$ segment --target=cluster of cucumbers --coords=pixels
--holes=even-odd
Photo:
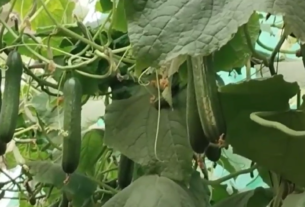
[[[62,147],[63,145],[62,166],[62,170],[68,175],[69,175],[75,172],[79,164],[81,147],[81,121],[82,99],[82,87],[80,81],[75,77],[70,77],[65,81],[63,89],[63,93],[64,99],[63,103],[64,117],[63,127],[64,133]]]
[[[5,154],[7,145],[13,138],[15,131],[18,119],[20,98],[21,81],[23,70],[23,64],[21,56],[17,50],[12,50],[8,55],[6,62],[4,91],[0,96],[1,107],[0,118],[0,154],[1,156]],[[2,71],[0,71],[0,84],[1,86],[2,75]]]
[[[215,73],[213,66],[213,56],[197,57],[188,57],[187,60],[188,77],[187,90],[187,105],[186,109],[187,113],[187,129],[189,142],[194,152],[200,154],[204,154],[210,161],[217,162],[221,156],[221,148],[217,144],[221,135],[225,134],[226,127],[221,105],[218,95],[218,88]]]

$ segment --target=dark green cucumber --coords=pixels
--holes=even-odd
[[[132,182],[134,166],[134,162],[130,159],[124,155],[122,154],[121,154],[119,163],[118,172],[118,186],[122,189],[126,188]]]
[[[65,193],[63,191],[62,196],[62,197],[58,206],[59,207],[69,207],[69,201]]]
[[[206,148],[209,146],[209,142],[204,133],[201,124],[196,101],[195,92],[194,79],[192,71],[192,66],[191,59],[192,58],[188,57],[187,62],[188,71],[187,78],[188,76],[187,88],[187,92],[186,111],[187,131],[188,137],[191,147],[192,148],[194,152],[201,154],[205,152]]]
[[[212,146],[210,146],[206,149],[205,153],[205,155],[210,161],[214,162],[216,162],[220,159],[222,150],[221,148]]]
[[[0,156],[4,155],[6,153],[7,145],[7,144],[1,141],[0,142]]]
[[[0,89],[0,108],[1,110],[2,102],[2,92]],[[0,70],[0,88],[2,84],[2,70]]]
[[[63,106],[64,114],[64,124],[63,128],[66,136],[63,137],[63,151],[62,164],[62,168],[65,173],[70,174],[74,172],[77,168],[79,163],[81,147],[81,113],[82,89],[81,84],[78,79],[73,77],[66,80],[63,90],[64,100]]]
[[[23,64],[21,56],[16,50],[12,50],[8,55],[6,63],[7,69],[5,73],[5,79],[4,90],[2,99],[2,103],[0,115],[0,140],[4,143],[8,143],[12,140],[15,130],[17,123],[19,111],[20,93],[21,81],[23,70]]]
[[[221,105],[218,95],[218,85],[217,87],[215,72],[213,66],[213,55],[208,55],[210,56],[200,57],[201,56],[191,58],[195,89],[196,99],[199,115],[203,131],[204,131],[205,135],[210,142],[216,143],[221,135],[225,133],[226,128]]]

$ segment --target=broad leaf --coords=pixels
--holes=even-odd
[[[292,181],[300,185],[305,186],[305,180],[304,176],[305,170],[305,161],[299,158],[305,157],[304,144],[305,146],[305,115],[303,111],[292,111],[273,112],[260,117],[265,121],[270,124],[270,127],[262,126],[259,120],[257,123],[250,119],[248,112],[241,113],[230,126],[228,133],[228,142],[233,146],[234,152],[246,157],[256,162],[260,165],[281,175],[287,179]],[[298,165],[295,164],[295,160],[298,160]]]
[[[248,191],[231,196],[219,202],[212,207],[227,207],[231,206],[238,207],[266,207],[269,203],[273,197],[273,195],[272,190],[268,189],[260,188],[256,188],[258,189]]]
[[[289,99],[296,95],[299,90],[299,86],[296,82],[290,83],[285,81],[282,75],[277,75],[272,77],[266,78],[253,79],[248,81],[241,81],[243,82],[229,84],[220,88],[220,95],[222,104],[223,112],[225,116],[226,122],[229,126],[239,113],[243,111],[253,112],[256,111],[269,111],[286,110],[290,108]]]
[[[295,194],[291,194],[287,196],[283,202],[283,203],[282,207],[301,207],[305,206],[305,193],[303,192],[304,193]]]
[[[94,181],[87,177],[79,173],[74,173],[70,175],[70,179],[68,183],[64,185],[63,181],[65,180],[66,174],[62,170],[61,165],[55,164],[51,162],[47,161],[34,161],[26,163],[29,168],[29,172],[37,182],[41,182],[41,183],[53,185],[59,189],[60,189],[69,195],[73,200],[73,204],[78,207],[81,207],[85,203],[89,202],[91,197],[96,189],[97,185]]]
[[[214,66],[217,71],[221,70],[226,71],[230,71],[234,68],[239,68],[244,66],[252,53],[247,43],[243,27],[239,27],[237,32],[231,40],[218,51],[215,52],[215,57]],[[252,47],[254,47],[259,34],[260,27],[259,18],[259,14],[253,13],[248,22],[247,25],[248,30],[252,44]]]
[[[101,12],[106,12],[110,11],[113,7],[113,3],[112,0],[99,0],[100,5],[101,9]]]
[[[275,13],[280,13],[285,15],[285,23],[290,26],[293,32],[304,41],[305,39],[305,17],[300,15],[305,7],[305,1],[298,1],[290,2],[288,7],[286,0],[260,0],[256,1],[236,0],[229,1],[227,0],[208,1],[204,0],[171,0],[163,1],[147,0],[143,1],[133,0],[125,0],[125,6],[128,24],[128,31],[131,42],[133,46],[133,51],[137,59],[137,65],[138,69],[142,69],[150,65],[156,65],[170,60],[180,55],[188,54],[191,55],[207,55],[218,50],[228,42],[237,31],[239,27],[247,22],[254,11],[263,11]]]
[[[202,190],[208,190],[207,187],[200,186],[200,182],[198,183],[191,183],[190,191],[169,179],[164,177],[160,177],[156,175],[151,175],[147,176],[144,176],[138,179],[129,186],[119,193],[110,199],[103,207],[132,207],[136,206],[155,207],[155,206],[162,207],[193,207],[202,206],[209,207],[210,205],[205,198],[208,192]],[[196,176],[193,177],[193,182],[198,182]],[[198,195],[194,195],[193,192],[199,193]]]
[[[78,170],[81,172],[94,176],[94,172],[95,166],[98,160],[103,153],[106,149],[106,147],[103,142],[104,132],[103,130],[96,129],[92,129],[84,134],[83,139],[82,137],[81,153],[80,164],[79,162]]]
[[[209,201],[210,199],[210,191],[208,187],[204,182],[200,176],[200,173],[196,171],[195,170],[192,174],[189,185],[189,194],[194,198],[194,202],[198,205],[195,206],[202,206],[209,207],[210,205]]]
[[[115,30],[123,32],[127,32],[127,22],[125,16],[124,0],[119,0],[117,4],[115,13],[114,14],[112,22],[113,26],[112,26]]]
[[[226,198],[230,195],[227,190],[227,184],[224,184],[220,185],[212,186],[212,195],[211,202],[213,202],[213,204],[218,202]]]
[[[158,110],[150,103],[150,99],[153,93],[157,95],[156,90],[139,86],[137,93],[128,99],[120,100],[115,100],[106,108],[105,121],[105,143],[110,146],[118,150],[131,159],[140,164],[154,168],[162,175],[177,180],[182,180],[186,179],[191,169],[191,165],[192,151],[187,140],[185,124],[185,100],[186,102],[185,90],[181,91],[177,96],[173,98],[173,105],[174,111],[170,108],[163,108],[160,112],[160,124],[158,125]],[[158,131],[157,145],[155,147],[156,135]]]

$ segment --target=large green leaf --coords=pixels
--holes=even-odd
[[[294,194],[290,194],[287,196],[283,202],[283,203],[282,207],[301,207],[305,206],[305,194],[304,192],[302,193]]]
[[[104,131],[99,129],[92,129],[84,134],[83,139],[82,137],[81,155],[80,164],[79,162],[78,170],[81,172],[94,176],[94,174],[95,166],[98,160],[105,150],[106,146],[104,146],[104,140],[103,142],[104,135]]]
[[[156,65],[170,60],[180,55],[186,54],[193,55],[206,55],[218,50],[228,42],[237,31],[239,27],[247,22],[254,11],[264,11],[285,14],[286,25],[291,26],[292,31],[303,40],[305,40],[305,17],[300,15],[305,7],[305,1],[298,1],[290,2],[288,7],[286,0],[259,0],[255,1],[237,0],[220,0],[216,1],[196,0],[187,1],[185,0],[171,0],[163,1],[147,0],[143,1],[133,0],[125,0],[125,6],[128,24],[128,32],[133,48],[134,55],[137,57],[137,65],[138,69],[142,69],[150,65]]]
[[[240,112],[245,111],[251,112],[260,111],[269,111],[286,110],[290,108],[289,99],[296,95],[299,90],[299,86],[296,82],[290,83],[285,81],[282,75],[277,75],[272,77],[266,78],[253,79],[248,81],[241,81],[243,82],[229,84],[220,88],[220,95],[222,104],[223,112],[225,116],[226,122],[229,126],[233,120],[234,121],[236,117]]]
[[[305,116],[304,112],[291,110],[289,111],[268,113],[263,116],[258,116],[269,123],[270,123],[270,127],[262,126],[260,121],[257,123],[250,119],[247,112],[240,114],[230,126],[228,133],[228,142],[233,146],[234,152],[246,157],[256,162],[260,165],[281,175],[287,179],[292,181],[300,185],[305,186],[305,180],[304,176],[305,170],[305,164],[304,160],[299,158],[305,157],[304,144],[305,146]],[[291,133],[297,133],[299,134],[294,135]],[[284,128],[288,126],[288,130]],[[296,159],[298,163],[296,166]],[[293,131],[290,133],[289,130]]]
[[[61,166],[53,163],[49,161],[33,161],[25,164],[29,167],[29,172],[37,182],[53,185],[57,188],[68,194],[73,200],[73,204],[77,207],[80,207],[90,201],[93,194],[97,187],[97,185],[94,181],[87,177],[79,173],[74,173],[70,175],[70,179],[68,183],[64,185],[63,181],[65,180],[66,174],[62,170]]]
[[[221,70],[226,71],[230,71],[234,68],[239,68],[244,66],[252,53],[247,43],[243,27],[240,27],[237,32],[231,40],[218,51],[215,52],[215,57],[214,66],[217,71]],[[253,13],[248,22],[247,25],[248,30],[252,44],[252,47],[254,47],[259,34],[260,27],[259,18],[259,14]]]
[[[119,0],[117,4],[115,13],[114,14],[112,22],[113,26],[112,25],[113,29],[123,32],[127,32],[127,22],[125,12],[124,4],[124,0]]]
[[[269,203],[273,197],[273,195],[272,190],[268,189],[260,188],[256,188],[258,189],[248,191],[231,196],[219,202],[212,207],[216,207],[242,207],[266,207]]]
[[[190,188],[188,189],[179,185],[173,181],[169,179],[164,177],[160,177],[156,175],[143,176],[138,179],[129,186],[119,193],[110,199],[103,207],[132,207],[136,206],[155,207],[195,207],[199,206],[210,207],[208,200],[207,192],[208,192],[207,186],[205,186],[199,181],[198,183],[198,176],[200,175],[193,174],[190,185]]]
[[[110,146],[118,150],[131,159],[140,164],[154,168],[162,175],[177,180],[182,180],[186,179],[191,169],[191,165],[192,151],[187,140],[185,124],[185,107],[186,95],[185,90],[181,91],[177,96],[173,98],[174,110],[170,108],[163,108],[160,112],[160,123],[158,127],[158,110],[150,103],[150,99],[153,94],[157,95],[156,90],[139,86],[136,94],[129,98],[122,100],[115,100],[106,108],[105,121],[105,143]],[[156,134],[158,128],[158,133],[157,144],[155,148]]]

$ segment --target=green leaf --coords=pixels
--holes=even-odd
[[[57,100],[57,98],[56,97],[52,97],[45,93],[39,93],[38,95],[34,96],[30,102],[29,101],[28,106],[31,110],[36,111],[36,112],[45,125],[52,129],[62,129],[63,119],[63,111],[62,107],[57,107],[55,108]]]
[[[273,185],[272,183],[272,179],[271,181],[269,170],[268,170],[265,168],[260,166],[259,165],[257,169],[259,173],[259,175],[262,179],[268,186],[272,186]]]
[[[238,27],[248,22],[250,17],[254,11],[261,11],[284,14],[284,19],[286,23],[295,35],[305,41],[305,16],[299,15],[305,7],[305,2],[302,1],[294,2],[288,6],[281,6],[286,4],[286,0],[280,0],[234,1],[219,0],[217,6],[212,6],[211,2],[203,0],[192,1],[176,0],[158,1],[148,0],[144,1],[132,0],[125,1],[125,6],[128,23],[128,32],[133,48],[134,53],[137,58],[137,69],[140,70],[151,65],[156,65],[164,61],[166,62],[175,57],[186,54],[193,55],[207,55],[218,50],[226,44],[237,31]]]
[[[51,1],[47,0],[43,0],[43,1],[47,8],[49,12],[58,24],[68,24],[73,22],[73,10],[76,4],[72,1],[65,0]],[[49,26],[54,24],[52,20],[42,6],[41,2],[37,1],[37,14],[31,22],[31,29],[35,31],[37,28]],[[22,0],[18,0],[15,5],[14,9],[20,16],[21,20],[25,20],[24,19],[32,9],[33,3],[32,1]]]
[[[63,181],[65,180],[66,174],[62,170],[61,166],[53,163],[49,161],[34,161],[26,163],[29,168],[29,172],[37,182],[54,185],[56,188],[60,189],[73,199],[73,203],[76,207],[80,207],[84,204],[90,201],[91,197],[96,189],[97,185],[94,181],[87,177],[81,174],[76,172],[70,175],[70,179],[68,183],[64,185]]]
[[[80,162],[78,167],[78,171],[88,174],[91,176],[94,176],[95,165],[105,150],[106,146],[105,147],[103,141],[104,135],[104,131],[99,129],[93,129],[85,133],[82,139],[81,152],[81,157]]]
[[[282,207],[303,207],[305,204],[305,194],[304,192],[302,193],[294,194],[290,194],[285,198],[283,202]]]
[[[125,11],[124,4],[124,0],[119,0],[117,6],[116,5],[116,10],[113,17],[112,21],[113,27],[112,25],[113,29],[114,29],[118,31],[125,32],[123,33],[127,32],[127,23]]]
[[[106,108],[105,121],[105,143],[109,146],[121,152],[129,158],[142,165],[148,166],[162,175],[172,179],[181,181],[187,178],[191,169],[191,158],[193,153],[186,138],[185,118],[186,114],[185,109],[186,95],[185,90],[181,91],[176,97],[173,97],[173,103],[174,110],[167,108],[161,109],[160,114],[160,123],[157,127],[158,110],[149,102],[152,94],[158,95],[155,89],[138,86],[137,91],[132,97],[122,100],[113,100],[111,104]],[[155,154],[155,142],[157,129],[158,127],[158,139]]]
[[[216,203],[230,196],[230,195],[227,191],[227,184],[222,184],[224,185],[220,185],[212,186],[212,199],[210,199],[214,202],[212,203]]]
[[[0,3],[0,5],[1,7],[6,4],[10,2],[10,0],[1,0]]]
[[[230,206],[239,207],[263,207],[267,206],[273,197],[273,195],[272,190],[259,187],[257,189],[244,192],[236,194],[237,195],[230,196],[223,200],[215,204],[213,207],[226,207]]]
[[[101,12],[106,12],[110,11],[113,7],[113,3],[112,0],[99,0],[101,8]]]
[[[229,84],[225,86],[220,87],[220,96],[222,104],[223,112],[227,123],[230,125],[235,119],[238,114],[243,111],[253,112],[258,111],[269,111],[286,110],[290,108],[289,99],[296,95],[299,90],[299,86],[296,82],[290,83],[285,81],[282,75],[277,75],[272,77],[266,78],[253,79],[248,81],[241,81],[243,82]]]
[[[233,168],[233,171],[229,171],[230,173],[239,171],[247,168],[251,165],[251,161],[237,154],[234,154],[232,149],[230,146],[228,150],[222,150],[222,156],[225,157],[226,161],[225,159],[224,164],[227,164],[223,167],[226,167],[230,169],[228,170],[232,170],[232,168]],[[229,167],[233,167],[231,168]]]
[[[131,0],[125,3],[125,7],[128,24],[128,31],[134,54],[137,59],[137,68],[142,69],[150,65],[156,65],[164,61],[166,62],[178,56],[187,54],[192,55],[207,55],[214,51],[218,50],[228,42],[236,32],[239,26],[247,23],[254,10],[255,3],[248,1],[243,1],[239,2],[222,0],[218,2],[217,6],[211,6],[211,3],[204,0],[192,1],[177,0],[159,1],[146,0],[148,1]]]
[[[144,176],[138,179],[129,186],[119,193],[110,199],[103,207],[132,207],[136,206],[155,207],[155,206],[162,207],[169,207],[173,206],[178,207],[194,207],[201,206],[210,207],[209,203],[199,203],[195,200],[191,191],[179,185],[173,181],[169,179],[164,177],[160,177],[156,175],[151,175],[147,176]],[[197,199],[203,200],[202,195],[206,195],[206,191],[197,191],[202,189],[203,187],[193,189],[199,193],[202,197]]]
[[[196,171],[193,171],[189,184],[189,194],[195,199],[193,199],[196,204],[198,204],[195,206],[200,206],[209,207],[210,205],[210,201],[209,203],[210,197],[210,191],[208,187],[201,178],[200,175],[200,173]]]
[[[215,52],[215,57],[214,66],[217,71],[223,70],[224,71],[230,71],[234,68],[243,67],[246,63],[246,61],[250,58],[252,53],[247,43],[244,31],[243,26],[239,27],[237,32],[231,40],[218,51]],[[247,25],[248,30],[252,44],[253,49],[257,39],[259,35],[260,26],[259,17],[259,13],[253,13]]]
[[[260,117],[272,124],[270,127],[262,126],[260,122],[255,122],[249,118],[249,114],[246,112],[240,114],[230,126],[227,138],[229,143],[233,146],[234,152],[250,159],[262,166],[279,174],[285,178],[299,185],[305,186],[305,180],[304,176],[305,170],[305,162],[300,158],[305,157],[305,154],[303,146],[305,145],[305,114],[301,111],[296,111],[292,110],[290,111],[273,112]],[[298,160],[298,165],[294,164],[296,160]],[[298,135],[294,135],[292,133],[300,133]],[[292,131],[290,134],[288,129]]]
[[[20,144],[16,144],[16,148],[17,146],[22,157],[26,160],[44,160],[48,158],[49,156],[49,154],[47,152],[43,151],[41,151],[42,146],[40,145],[36,145],[36,147],[33,143],[25,144],[27,143],[24,143]],[[5,154],[5,157],[8,170],[9,169],[15,168],[19,163],[16,162],[13,152],[9,152]]]

